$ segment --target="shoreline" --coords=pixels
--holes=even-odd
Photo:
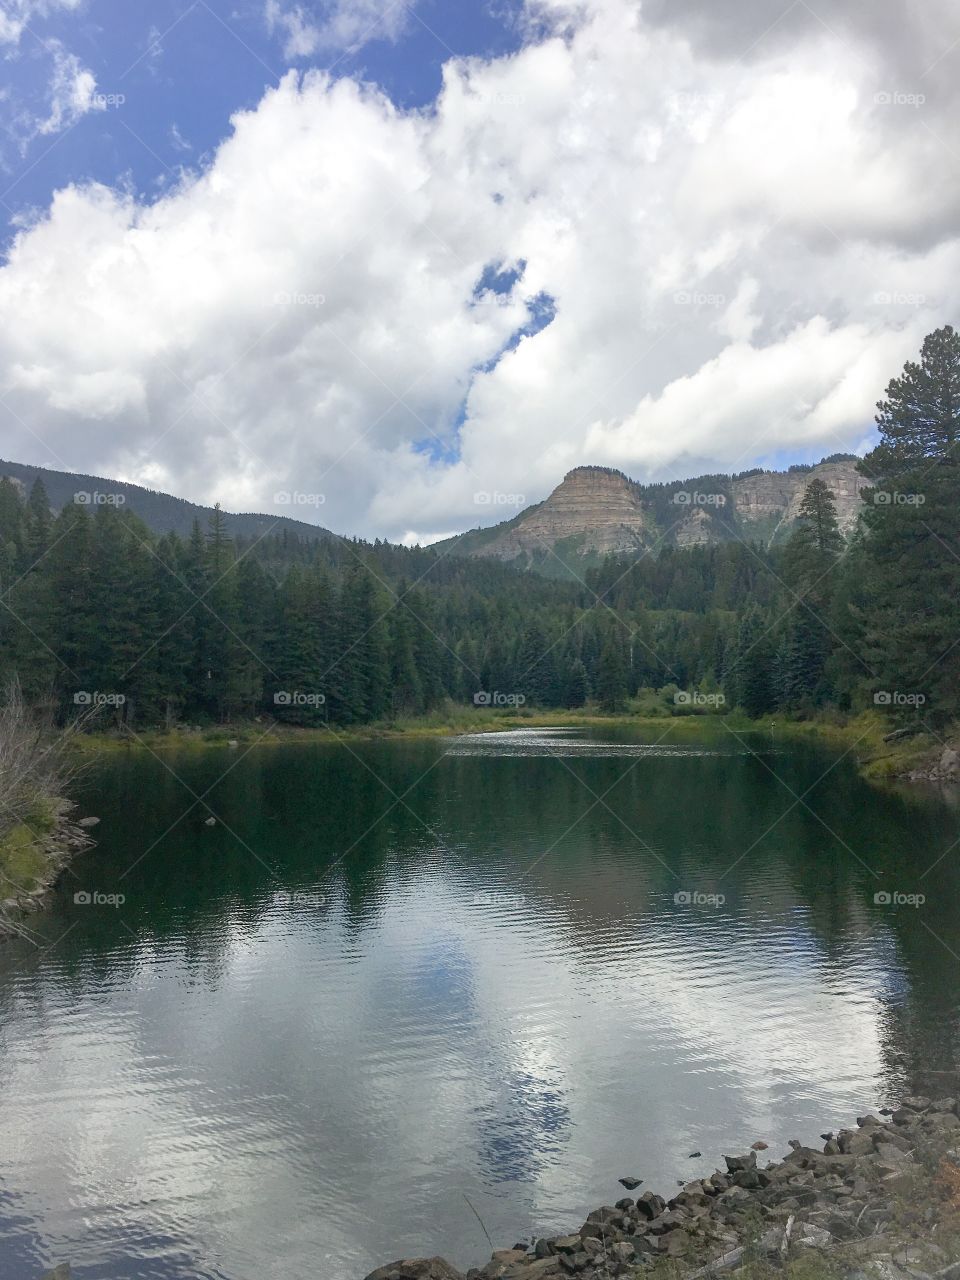
[[[65,869],[75,856],[95,843],[88,833],[89,819],[75,820],[73,815],[77,807],[74,802],[63,797],[50,797],[45,801],[43,814],[37,814],[32,822],[14,825],[0,840],[0,939],[16,936],[29,937],[29,930],[23,922],[27,916],[43,909]]]
[[[892,730],[886,718],[871,710],[843,720],[828,718],[788,721],[771,717],[753,720],[739,714],[644,715],[635,713],[605,714],[588,709],[500,712],[483,708],[458,714],[449,709],[430,716],[352,726],[302,726],[251,722],[207,728],[192,726],[170,731],[155,730],[84,733],[72,736],[70,747],[88,762],[119,752],[157,753],[219,749],[233,750],[313,744],[346,745],[380,741],[414,741],[459,735],[543,728],[600,728],[646,732],[660,739],[694,737],[723,732],[741,741],[746,736],[763,736],[772,747],[783,741],[811,742],[851,756],[861,779],[884,789],[897,784],[954,787],[960,780],[960,747],[957,726],[951,726],[950,736],[956,745],[923,732],[907,735]],[[0,937],[24,934],[23,917],[42,908],[70,860],[94,842],[86,830],[100,819],[71,819],[76,803],[63,797],[48,797],[31,823],[12,828],[0,838]]]
[[[463,734],[558,727],[632,729],[661,734],[697,735],[722,729],[733,736],[768,734],[771,741],[814,741],[852,755],[860,776],[870,783],[960,783],[960,727],[952,724],[940,739],[923,730],[902,737],[881,714],[870,710],[843,719],[825,716],[806,720],[787,720],[768,716],[753,721],[740,714],[651,715],[633,712],[606,714],[590,709],[496,712],[485,709],[347,726],[299,726],[275,722],[266,726],[255,721],[215,727],[90,733],[75,740],[79,751],[94,756],[119,750],[168,751],[247,748],[322,743],[331,744],[428,739]]]
[[[789,1155],[762,1166],[756,1154],[765,1144],[723,1159],[727,1169],[687,1182],[676,1194],[659,1196],[640,1187],[591,1213],[577,1231],[494,1251],[488,1264],[461,1271],[442,1258],[402,1259],[377,1268],[365,1280],[550,1280],[582,1274],[586,1280],[653,1276],[653,1280],[709,1280],[732,1270],[754,1280],[960,1280],[960,1106],[955,1098],[906,1098],[895,1112],[857,1117],[856,1126],[826,1137],[822,1151],[792,1141]],[[640,730],[675,741],[709,734],[754,739],[759,735],[771,744],[810,742],[850,755],[861,777],[880,788],[902,781],[933,783],[954,780],[935,774],[945,748],[929,735],[888,739],[892,727],[878,713],[868,712],[844,722],[751,720],[737,716],[603,715],[589,711],[516,714],[490,713],[337,729],[248,724],[166,734],[89,734],[73,741],[82,755],[107,756],[114,751],[238,750],[259,745],[417,740],[467,733],[567,727]],[[0,893],[0,937],[31,936],[23,918],[41,908],[71,859],[93,843],[84,820],[76,821],[73,801],[49,799],[50,827],[27,843],[46,860],[43,872],[19,894]],[[950,1082],[960,1095],[959,1072]]]
[[[758,1156],[768,1145],[757,1140],[747,1152],[723,1157],[725,1169],[687,1183],[670,1198],[639,1189],[642,1179],[621,1178],[631,1193],[590,1213],[578,1231],[494,1250],[488,1264],[462,1272],[441,1257],[398,1260],[375,1269],[364,1280],[556,1280],[573,1274],[593,1278],[662,1276],[672,1280],[701,1280],[732,1271],[760,1280],[960,1280],[960,1105],[953,1096],[936,1100],[921,1095],[904,1098],[899,1106],[858,1117],[854,1127],[824,1134],[822,1151],[791,1139],[786,1157],[761,1164]]]

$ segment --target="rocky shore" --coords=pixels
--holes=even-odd
[[[960,781],[960,752],[955,745],[945,744],[941,749],[930,754],[920,767],[910,769],[902,775],[908,781],[948,782],[953,783]]]
[[[668,1200],[648,1190],[594,1210],[576,1232],[494,1252],[489,1263],[464,1274],[442,1258],[407,1259],[378,1268],[365,1280],[558,1280],[563,1277],[641,1277],[653,1272],[685,1280],[703,1280],[727,1272],[744,1272],[753,1280],[779,1276],[797,1280],[960,1280],[960,1109],[955,1098],[906,1097],[898,1108],[858,1117],[855,1127],[824,1135],[822,1150],[791,1141],[789,1153],[781,1160],[761,1163],[757,1156],[767,1145],[759,1141],[747,1152],[723,1157],[724,1168],[688,1183]]]

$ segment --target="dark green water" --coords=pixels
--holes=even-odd
[[[588,1209],[617,1198],[619,1175],[634,1174],[659,1191],[713,1168],[720,1153],[764,1137],[777,1155],[790,1136],[808,1140],[894,1095],[924,1072],[953,1070],[958,1058],[960,947],[956,812],[943,797],[873,792],[845,760],[756,738],[747,746],[722,730],[647,747],[621,736],[534,732],[459,740],[309,746],[109,758],[88,782],[83,810],[102,815],[98,848],[77,861],[52,911],[33,920],[40,946],[17,943],[0,950],[0,1275],[18,1280],[68,1258],[81,1279],[349,1280],[401,1254],[440,1252],[467,1266],[490,1254],[467,1197],[498,1244],[578,1225]],[[922,906],[875,904],[875,893],[924,894]],[[121,907],[73,901],[79,890],[126,897]],[[675,901],[677,893],[723,896],[722,903]],[[204,805],[186,811],[203,794],[220,821],[207,828]]]

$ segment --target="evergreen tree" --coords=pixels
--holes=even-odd
[[[332,586],[328,575],[316,567],[303,568],[295,564],[287,574],[278,594],[279,634],[271,651],[277,676],[270,684],[272,712],[280,718],[303,723],[324,720],[328,717],[328,672],[335,659],[336,617]]]
[[[389,635],[385,619],[389,612],[389,605],[371,568],[362,562],[354,565],[345,575],[340,596],[339,623],[334,662],[331,672],[331,714],[345,723],[381,718],[388,710],[390,689]]]
[[[544,706],[553,705],[556,695],[556,677],[552,649],[543,632],[538,625],[530,625],[525,629],[520,642],[516,660],[519,687],[509,691],[523,694],[529,704]]]
[[[960,469],[956,452],[960,433],[960,336],[949,325],[926,337],[919,364],[908,361],[901,376],[888,384],[887,397],[878,404],[877,424],[882,441],[863,461],[860,468],[876,482],[864,508],[866,581],[861,622],[865,658],[874,675],[874,687],[925,698],[925,713],[942,721],[960,709],[960,647],[955,643],[960,627]]]
[[[24,513],[18,489],[9,478],[0,476],[0,590],[5,590],[12,582],[18,564],[22,560],[25,535],[25,524]]]
[[[907,362],[901,375],[888,384],[885,398],[878,403],[876,421],[882,439],[876,449],[863,460],[861,470],[868,476],[890,482],[926,471],[927,466],[955,465],[957,445],[960,441],[960,334],[948,325],[927,335],[922,347],[920,363]]]
[[[586,703],[589,693],[588,679],[585,664],[579,659],[575,659],[570,666],[565,689],[564,705],[570,708],[580,708]]]
[[[728,677],[727,696],[731,702],[743,708],[748,715],[755,718],[771,710],[775,706],[774,659],[766,622],[760,609],[752,604],[745,612],[739,624],[732,667]]]
[[[53,521],[48,495],[42,479],[38,476],[33,483],[27,504],[26,519],[26,533],[22,571],[27,571],[37,567],[50,545]]]
[[[184,548],[175,534],[167,534],[158,541],[152,571],[157,631],[154,635],[158,712],[166,728],[170,728],[186,712],[190,690],[188,681],[193,633],[193,620],[191,616],[191,596],[184,579],[185,561]]]
[[[622,644],[619,638],[611,633],[604,643],[599,660],[595,684],[595,690],[601,710],[608,713],[616,713],[624,710],[627,694],[627,666]]]
[[[828,632],[820,619],[802,605],[793,615],[778,655],[778,701],[794,709],[811,708],[823,699],[823,674],[828,652]]]
[[[831,637],[829,627],[830,604],[837,585],[837,569],[845,545],[837,520],[834,500],[827,485],[816,477],[808,485],[801,503],[796,527],[785,548],[783,565],[785,579],[795,595],[782,648],[778,654],[778,697],[783,704],[794,709],[820,702],[824,694],[823,673],[830,650]]]
[[[838,525],[834,500],[827,485],[820,478],[814,478],[807,487],[798,512],[797,525],[786,547],[784,566],[788,581],[797,593],[809,597],[812,603],[823,602],[831,590],[830,574],[844,548],[844,541]]]
[[[430,600],[420,591],[412,589],[403,595],[400,607],[409,613],[413,621],[413,636],[416,667],[421,691],[419,709],[423,711],[432,710],[442,702],[447,692],[444,672],[447,658],[453,656],[439,638],[440,625]]]
[[[392,610],[389,616],[391,709],[394,714],[415,714],[423,708],[423,690],[418,673],[414,637],[415,621],[411,613],[402,604]]]

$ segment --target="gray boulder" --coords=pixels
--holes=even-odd
[[[364,1280],[465,1280],[464,1275],[445,1260],[439,1257],[400,1260],[381,1267],[368,1275]]]
[[[736,1173],[756,1168],[757,1158],[757,1153],[752,1150],[743,1155],[731,1156],[725,1154],[724,1158],[729,1173]]]

